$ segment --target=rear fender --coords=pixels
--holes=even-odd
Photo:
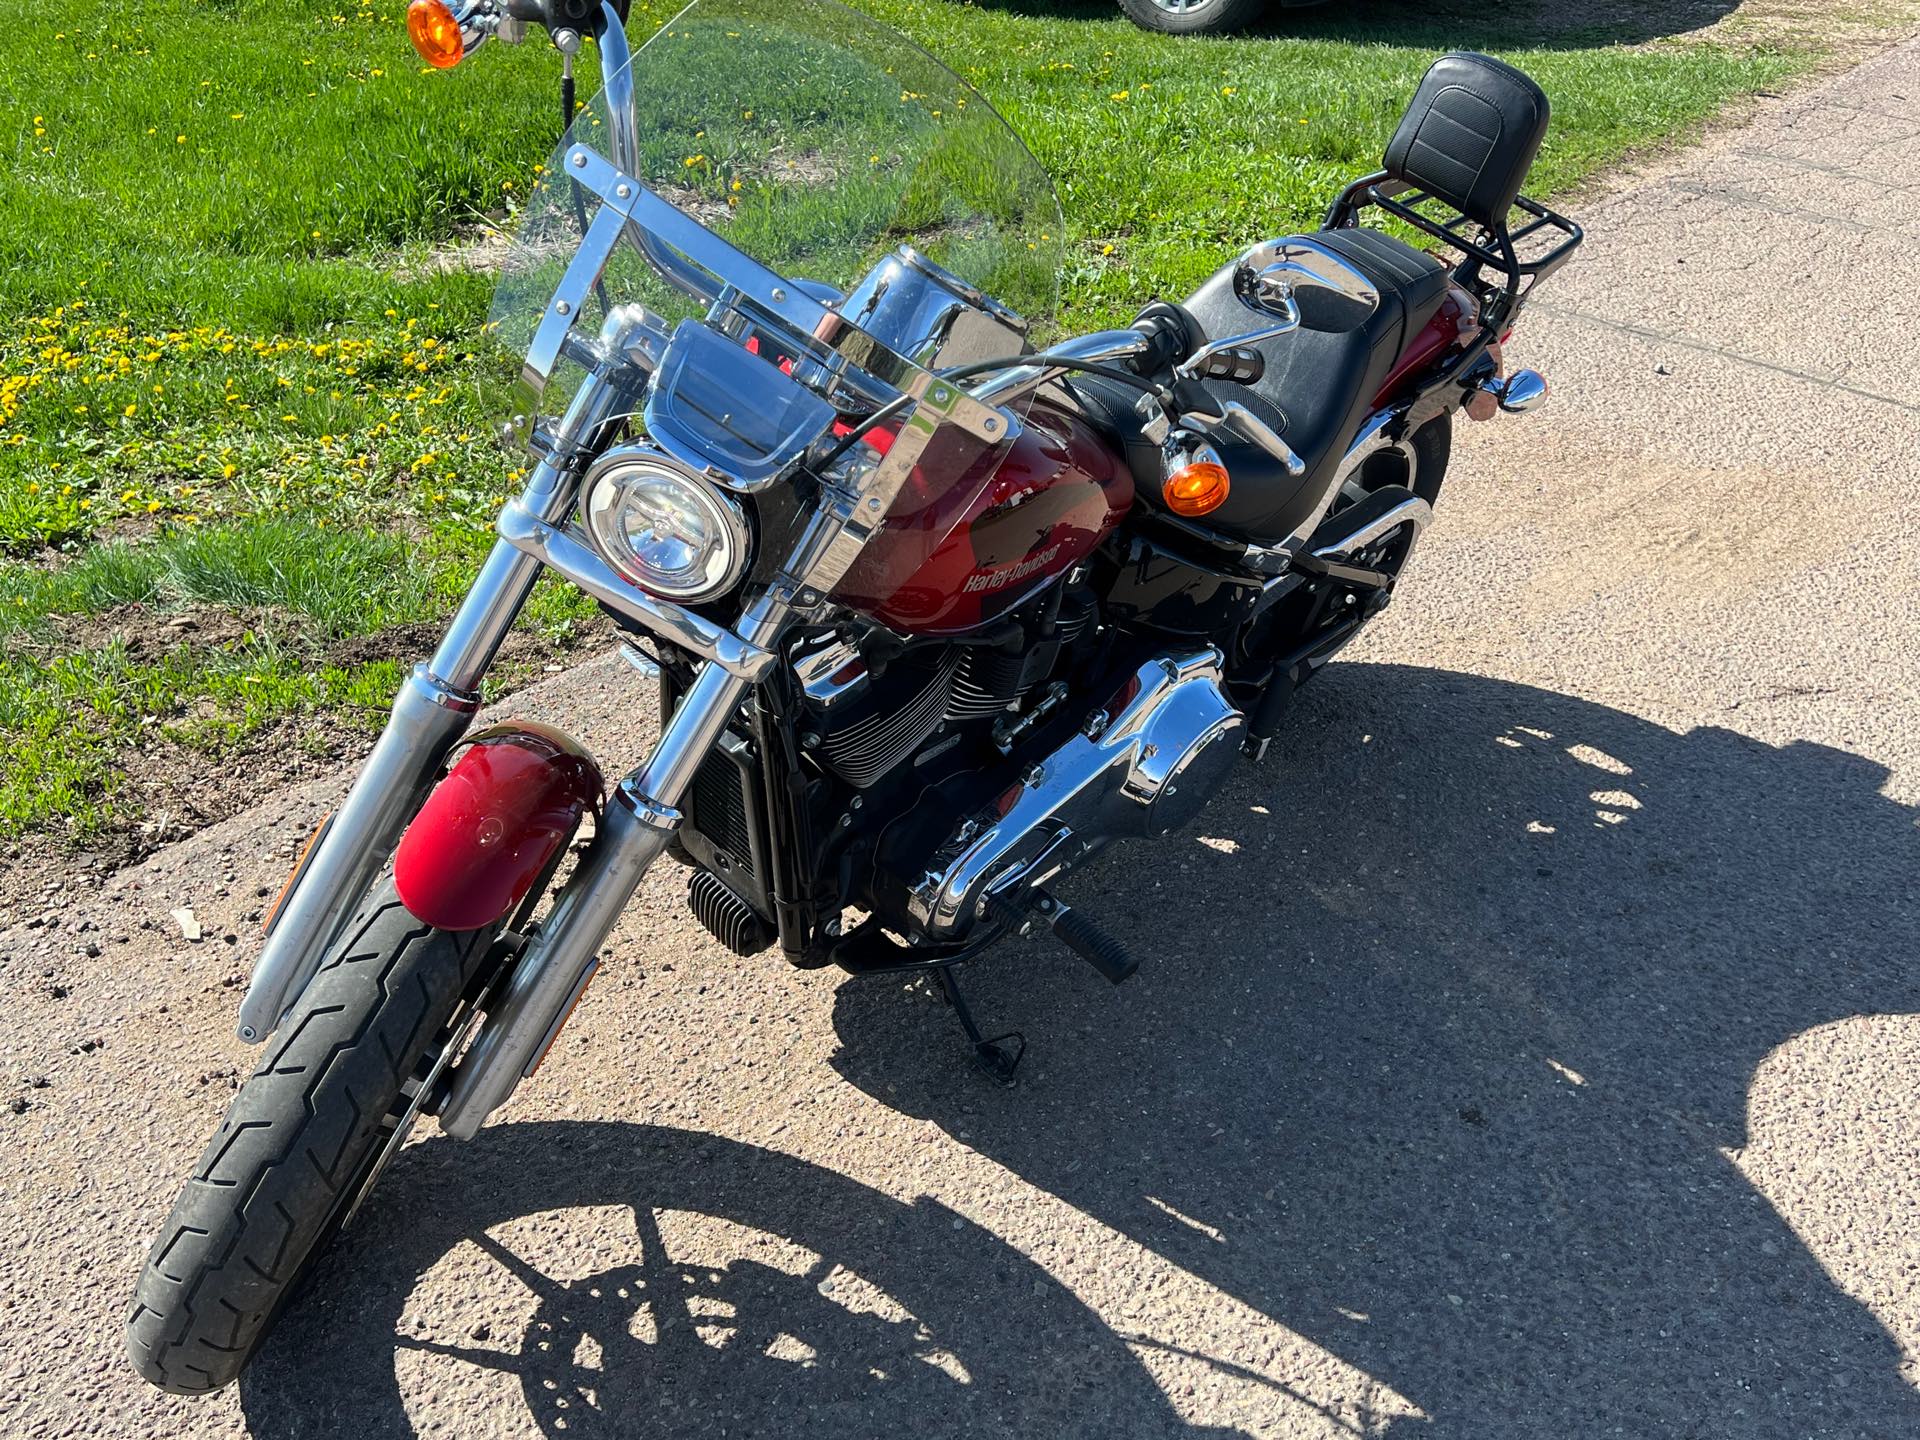
[[[570,839],[587,809],[598,811],[603,792],[602,772],[583,746],[556,728],[529,722],[510,722],[473,735],[408,827],[395,854],[394,875],[398,896],[409,912],[424,923],[449,931],[478,930],[504,919],[520,903]]]

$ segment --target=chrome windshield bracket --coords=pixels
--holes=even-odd
[[[523,362],[521,382],[534,398],[540,395],[551,378],[579,314],[605,270],[625,230],[626,212],[612,203],[601,206],[575,252],[541,318]],[[569,155],[591,153],[577,147]]]

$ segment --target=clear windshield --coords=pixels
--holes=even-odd
[[[574,144],[592,148],[740,252],[820,298],[844,296],[903,245],[1020,318],[1044,317],[1055,307],[1062,256],[1060,209],[1051,181],[1017,136],[963,80],[896,32],[829,0],[698,0],[651,37],[632,57],[629,87],[611,85],[586,103],[523,210],[492,312],[493,334],[517,355],[524,355],[601,200],[573,183],[565,157]],[[636,223],[581,309],[577,331],[592,335],[609,307],[638,300],[673,321],[707,312],[712,296],[685,282],[696,270],[665,240]],[[553,414],[578,378],[561,365],[548,383],[541,409]],[[629,142],[619,113],[629,88],[633,119]],[[899,349],[902,335],[895,326],[877,337]]]
[[[1013,429],[1007,413],[976,401],[944,371],[1022,354],[1029,324],[1055,307],[1062,254],[1060,211],[1051,181],[1017,137],[970,86],[899,34],[829,0],[698,0],[659,30],[581,111],[532,193],[496,295],[491,331],[523,359],[520,420],[559,415],[578,386],[596,332],[629,336],[636,305],[650,313],[641,359],[652,375],[631,422],[655,446],[729,488],[747,492],[784,482],[803,464],[835,465],[861,496],[860,516],[888,533],[859,556],[844,593],[873,605],[910,580],[990,480]],[[836,589],[837,576],[820,570],[817,584]]]

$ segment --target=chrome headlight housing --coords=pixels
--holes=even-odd
[[[738,500],[650,448],[629,445],[606,453],[588,472],[580,512],[589,540],[608,563],[634,585],[658,597],[692,604],[715,599],[737,587],[750,560],[751,532]]]

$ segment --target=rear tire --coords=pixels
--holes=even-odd
[[[1137,24],[1144,28],[1170,34],[1216,34],[1244,28],[1258,19],[1269,7],[1268,0],[1194,0],[1186,10],[1174,10],[1152,0],[1119,0],[1120,8]]]
[[[285,1020],[201,1156],[150,1252],[127,1320],[127,1345],[134,1366],[151,1382],[174,1393],[202,1393],[228,1384],[240,1374],[311,1267],[342,1225],[391,1134],[387,1118],[402,1108],[417,1067],[442,1044],[455,1007],[489,952],[494,929],[460,933],[433,930],[407,913],[388,882],[368,901]]]

